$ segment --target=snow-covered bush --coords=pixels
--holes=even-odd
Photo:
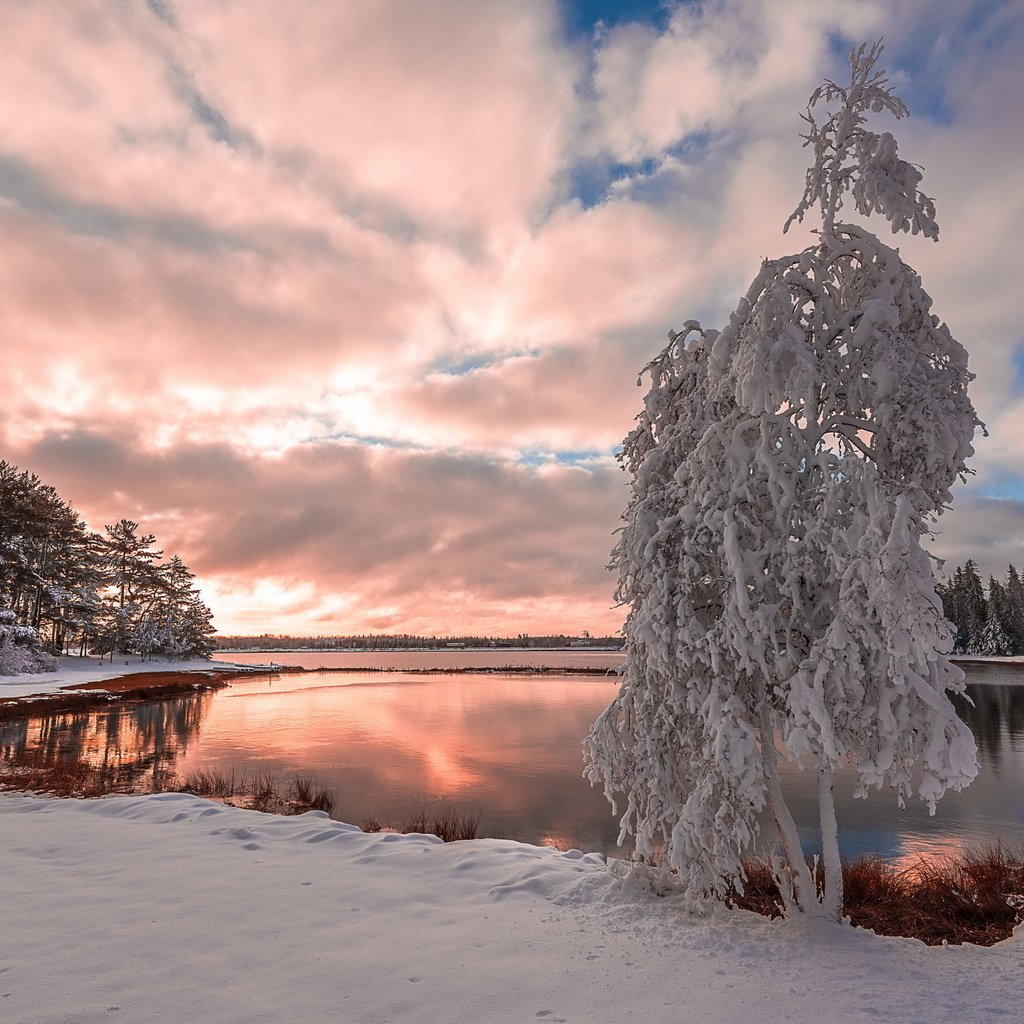
[[[25,673],[37,673],[55,671],[58,667],[57,659],[46,652],[40,646],[36,630],[30,627],[17,624],[15,613],[10,609],[0,608],[0,675],[15,675]]]
[[[866,112],[907,113],[875,66],[881,46],[853,51],[849,85],[823,84],[809,100],[807,140],[815,156],[795,219],[820,207],[819,244],[765,264],[721,332],[689,321],[648,368],[652,387],[620,458],[633,477],[632,494],[613,559],[619,573],[618,599],[628,605],[626,659],[620,694],[594,725],[585,745],[589,777],[624,802],[620,838],[634,834],[638,859],[660,847],[693,896],[724,895],[733,884],[742,889],[741,859],[757,837],[759,813],[769,809],[784,850],[785,892],[800,909],[840,916],[842,886],[832,788],[835,769],[852,763],[863,796],[868,789],[891,785],[901,803],[914,792],[932,808],[947,789],[965,787],[976,774],[975,743],[946,696],[963,688],[963,675],[946,657],[952,642],[921,539],[950,500],[950,486],[964,472],[977,419],[967,393],[967,355],[936,315],[916,273],[868,229],[836,220],[845,197],[861,215],[882,214],[896,230],[938,237],[932,201],[918,191],[919,170],[899,158],[894,137],[866,130]],[[826,885],[819,900],[780,783],[779,760],[799,761],[817,773]],[[836,107],[819,126],[812,111],[821,101]]]

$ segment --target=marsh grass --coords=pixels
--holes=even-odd
[[[310,772],[300,772],[290,778],[283,778],[267,770],[259,771],[248,777],[244,772],[238,776],[233,768],[230,775],[215,770],[200,769],[192,771],[185,776],[181,790],[197,795],[220,799],[264,813],[300,814],[310,810],[319,810],[331,815],[337,805],[332,789]]]
[[[244,775],[237,779],[234,767],[229,775],[215,769],[194,769],[187,773],[181,781],[180,791],[211,797],[228,798],[236,795],[244,781]]]
[[[903,869],[874,856],[864,856],[843,864],[844,914],[854,926],[870,929],[880,935],[914,937],[929,945],[972,943],[988,946],[1011,936],[1016,925],[1024,921],[1024,851],[1012,851],[999,844],[980,849],[945,855],[941,859],[923,860]],[[781,895],[770,865],[766,859],[746,860],[744,894],[731,893],[727,903],[773,918],[781,915]],[[815,866],[819,888],[823,883],[823,869]]]
[[[289,782],[288,798],[290,802],[307,810],[319,810],[333,815],[336,802],[332,790],[326,785],[318,780],[313,773],[304,772],[296,775]]]
[[[87,762],[76,760],[49,760],[40,755],[27,753],[0,761],[0,788],[48,794],[63,798],[92,798],[115,792],[131,792],[125,782],[109,770],[104,771]]]
[[[310,772],[301,772],[289,778],[280,777],[267,770],[249,774],[231,769],[230,773],[210,768],[193,769],[180,778],[162,764],[138,765],[94,765],[87,761],[47,758],[37,753],[24,753],[13,757],[0,759],[0,788],[51,795],[63,798],[98,798],[106,795],[145,792],[185,792],[264,812],[291,815],[317,809],[333,816],[336,802],[332,789]],[[141,777],[148,771],[150,778]]]
[[[400,831],[404,834],[418,833],[436,835],[445,842],[469,840],[478,838],[481,815],[477,813],[463,812],[453,805],[443,805],[431,813],[423,810],[405,824]]]

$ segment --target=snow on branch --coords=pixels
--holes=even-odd
[[[866,53],[864,45],[851,52],[851,81],[844,87],[828,80],[811,94],[804,119],[809,126],[804,145],[811,147],[815,160],[807,171],[804,195],[782,230],[786,231],[794,220],[801,221],[815,203],[820,207],[824,231],[831,233],[845,193],[851,192],[856,210],[864,216],[877,212],[888,220],[894,232],[907,231],[937,240],[938,232],[933,201],[917,189],[923,177],[916,166],[899,158],[896,139],[888,132],[877,134],[865,128],[867,112],[887,112],[899,119],[909,114],[905,104],[891,92],[886,74],[874,68],[883,48],[878,41]],[[820,126],[812,112],[818,103],[832,104],[838,101],[839,105]]]

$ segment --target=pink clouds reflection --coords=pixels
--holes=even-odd
[[[979,484],[1018,473],[1024,389],[1014,386],[1014,346],[1023,344],[1009,295],[1024,197],[1014,175],[1024,144],[1000,115],[1024,94],[1019,60],[1024,18],[1010,2],[970,22],[917,0],[894,12],[877,3],[729,0],[673,9],[664,26],[613,24],[588,37],[567,35],[562,9],[551,1],[321,4],[294,9],[270,0],[112,2],[46,0],[0,8],[2,139],[0,143],[0,341],[8,385],[0,411],[0,454],[52,482],[95,525],[129,514],[199,571],[222,632],[615,630],[621,620],[604,567],[625,494],[612,454],[640,404],[634,377],[670,329],[692,315],[720,323],[764,256],[804,244],[778,234],[801,185],[798,112],[816,81],[842,67],[834,35],[885,36],[896,72],[936,107],[906,127],[908,153],[925,163],[947,244],[934,247],[909,239],[903,249],[974,358],[980,409],[994,430],[991,449],[979,448]],[[950,550],[982,543],[962,517],[951,523]],[[1024,517],[1000,513],[1012,529],[1006,546],[1024,543]]]

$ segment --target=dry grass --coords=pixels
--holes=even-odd
[[[870,929],[881,935],[914,937],[930,945],[970,943],[989,946],[1010,936],[1015,926],[1024,920],[1024,852],[1013,852],[1000,845],[946,856],[940,860],[922,860],[909,868],[899,869],[877,857],[861,857],[843,865],[844,913],[855,926]],[[743,896],[733,893],[728,903],[771,917],[781,915],[781,896],[769,863],[765,860],[745,861],[746,880]],[[823,871],[817,868],[819,886],[823,880]]]
[[[319,810],[333,815],[335,807],[335,798],[332,791],[311,773],[299,773],[290,780],[288,794],[288,801],[305,810]]]
[[[279,789],[278,780],[270,772],[255,772],[243,794],[247,799],[246,805],[251,809],[266,813],[274,813],[283,805],[284,799]]]
[[[114,792],[131,792],[124,784],[113,778],[109,771],[103,771],[85,761],[48,761],[36,754],[24,754],[17,757],[0,761],[0,788],[52,795],[63,798],[75,798],[98,797]]]
[[[289,779],[283,779],[269,771],[261,771],[247,777],[244,772],[238,777],[233,768],[230,775],[211,769],[201,769],[190,772],[179,789],[198,795],[235,801],[240,805],[265,813],[300,814],[310,810],[320,810],[332,815],[337,804],[332,790],[312,773],[302,771]]]
[[[303,772],[289,778],[281,778],[268,771],[258,772],[250,776],[233,768],[229,773],[209,768],[193,769],[180,778],[160,764],[153,764],[151,777],[143,778],[138,765],[110,766],[95,766],[86,761],[77,760],[45,759],[39,754],[23,754],[15,758],[0,759],[0,788],[49,794],[64,798],[94,798],[117,793],[177,791],[220,800],[260,811],[287,815],[319,810],[333,816],[336,804],[332,790],[311,773]]]
[[[431,814],[422,811],[403,826],[401,830],[403,834],[419,833],[436,835],[446,842],[469,840],[478,838],[481,814],[463,813],[453,805],[444,805]]]
[[[240,779],[236,779],[236,774],[233,767],[230,776],[215,769],[194,769],[184,776],[179,787],[179,791],[192,793],[196,795],[221,798],[228,798],[236,795],[244,785],[244,774]]]

